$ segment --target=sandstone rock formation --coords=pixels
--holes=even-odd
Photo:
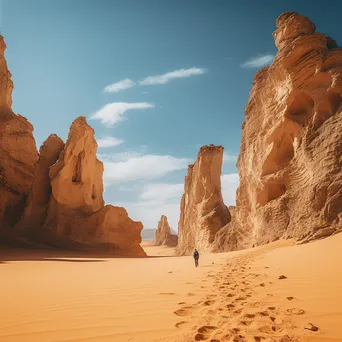
[[[315,26],[307,17],[291,12],[280,15],[276,22],[277,28],[273,34],[278,51],[272,64],[263,68],[256,74],[245,112],[240,153],[237,166],[239,171],[240,183],[238,190],[234,220],[216,237],[215,250],[235,250],[267,243],[282,238],[291,238],[309,240],[332,234],[342,228],[342,52],[333,39],[315,31]]]
[[[160,245],[174,247],[177,245],[178,240],[178,236],[171,233],[171,230],[167,220],[166,216],[162,215],[160,220],[158,224],[158,227],[156,231],[154,244],[157,246],[162,246]]]
[[[121,255],[146,255],[140,246],[141,238],[140,233],[143,227],[141,222],[135,222],[130,219],[125,209],[110,205],[104,206],[102,177],[103,171],[103,164],[96,157],[97,144],[94,138],[94,131],[87,123],[85,117],[78,117],[71,125],[67,142],[56,163],[50,167],[49,174],[52,192],[49,204],[47,217],[43,229],[52,233],[54,243],[63,246],[72,242],[91,247],[105,248]]]
[[[114,254],[130,256],[144,256],[146,252],[140,247],[142,223],[132,221],[124,208],[115,207],[111,205],[104,206],[103,193],[103,164],[96,157],[97,144],[94,138],[94,131],[82,116],[77,118],[71,126],[69,136],[65,146],[62,140],[55,135],[50,135],[40,149],[39,158],[32,133],[33,127],[24,117],[14,114],[11,109],[13,84],[4,55],[6,46],[2,36],[0,36],[0,243],[17,241],[35,245],[52,246],[62,248],[75,248],[96,251],[108,251]]]
[[[217,232],[229,223],[231,219],[229,211],[223,202],[221,191],[221,173],[223,157],[223,146],[202,146],[194,165],[189,165],[187,174],[185,178],[184,193],[181,200],[181,210],[178,231],[178,240],[177,253],[181,255],[191,254],[196,247],[200,252],[208,252],[212,251],[214,239]]]
[[[8,69],[4,54],[6,46],[2,36],[0,36],[0,238],[11,234],[14,226],[20,218],[24,210],[25,202],[32,184],[33,180],[34,165],[38,158],[35,142],[33,135],[33,127],[24,117],[14,114],[11,108],[12,104],[12,97],[13,83],[11,79],[11,74]]]

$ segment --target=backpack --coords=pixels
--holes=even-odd
[[[199,255],[198,251],[195,251],[194,253],[194,257],[197,258],[199,257]]]

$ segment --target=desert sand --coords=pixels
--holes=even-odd
[[[329,238],[304,245],[295,245],[289,239],[248,250],[228,253],[201,255],[199,268],[194,267],[192,258],[187,256],[174,256],[174,249],[169,247],[156,247],[149,243],[142,243],[149,258],[81,258],[74,253],[19,250],[2,250],[0,272],[2,282],[0,296],[1,307],[0,342],[97,341],[110,341],[257,341],[342,341],[342,276],[340,268],[342,233]],[[317,327],[318,331],[303,329],[312,327],[309,323]],[[286,279],[277,279],[283,275]]]

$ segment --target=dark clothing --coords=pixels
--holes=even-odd
[[[198,267],[199,254],[197,250],[195,251],[194,251],[193,255],[195,262],[195,266]]]

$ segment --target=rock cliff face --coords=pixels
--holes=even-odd
[[[35,142],[33,135],[33,127],[24,117],[14,114],[11,108],[12,104],[12,97],[13,83],[11,79],[11,74],[8,69],[4,54],[6,47],[2,36],[0,36],[0,237],[11,234],[14,226],[20,218],[24,210],[25,202],[32,184],[33,180],[34,165],[38,158]]]
[[[212,251],[215,234],[230,222],[231,216],[228,209],[223,202],[221,191],[221,173],[223,157],[223,146],[202,146],[194,165],[189,165],[187,174],[185,178],[184,193],[181,200],[181,210],[178,231],[178,242],[177,253],[181,255],[191,254],[196,247],[200,252],[208,252]]]
[[[157,246],[162,246],[160,245],[174,247],[177,245],[178,240],[178,236],[171,233],[171,230],[167,220],[166,216],[162,215],[160,220],[158,224],[158,227],[156,231],[154,244]]]
[[[272,64],[260,70],[256,75],[246,108],[238,166],[240,180],[234,217],[231,223],[215,238],[216,250],[234,250],[267,243],[282,238],[292,237],[306,241],[334,233],[342,227],[342,52],[333,39],[315,31],[315,26],[308,18],[292,12],[280,15],[276,22],[277,28],[273,34],[278,51]]]
[[[14,114],[11,109],[13,84],[4,56],[6,46],[2,36],[0,36],[0,242],[13,241],[67,248],[77,248],[98,251],[108,251],[119,255],[134,256],[145,256],[144,250],[140,247],[142,223],[131,221],[125,209],[109,205],[105,206],[103,198],[103,164],[96,157],[97,144],[94,138],[94,131],[82,116],[77,118],[71,126],[66,144],[55,135],[50,135],[39,150],[39,159],[32,133],[33,127],[24,117]]]

